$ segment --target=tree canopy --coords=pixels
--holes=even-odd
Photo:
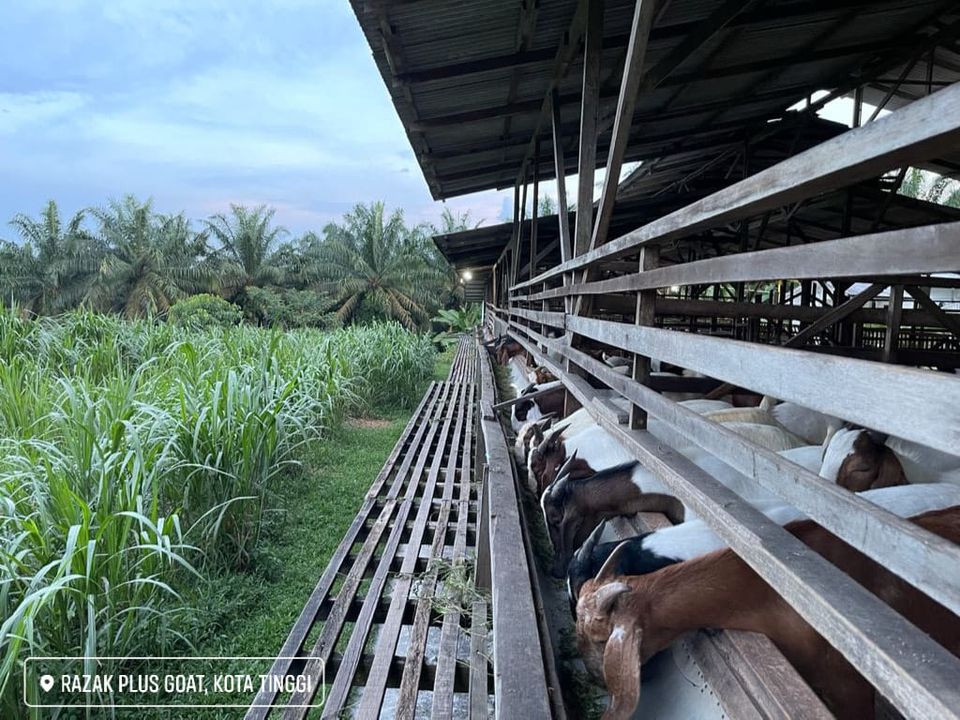
[[[28,314],[51,315],[82,306],[127,317],[165,317],[177,303],[207,292],[234,303],[248,322],[285,326],[327,326],[392,318],[412,329],[425,329],[438,309],[457,307],[462,301],[462,288],[456,273],[432,242],[431,234],[475,228],[468,213],[456,213],[445,207],[439,225],[408,225],[401,209],[388,212],[383,202],[357,205],[339,221],[328,224],[321,233],[307,232],[296,239],[274,221],[275,210],[264,206],[230,205],[230,212],[214,214],[195,227],[183,214],[156,213],[151,200],[141,201],[130,194],[100,207],[82,210],[65,222],[55,201],[48,202],[36,219],[20,213],[9,224],[17,231],[17,241],[0,243],[0,304],[15,304]]]

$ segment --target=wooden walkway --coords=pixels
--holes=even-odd
[[[485,718],[492,714],[493,698],[486,625],[488,608],[485,596],[473,588],[478,533],[479,487],[474,466],[477,439],[475,429],[477,350],[472,337],[461,341],[447,381],[432,384],[422,399],[285,642],[271,671],[272,676],[308,674],[315,679],[314,692],[290,693],[260,692],[246,714],[247,719],[272,718]]]

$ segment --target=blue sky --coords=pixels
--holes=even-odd
[[[348,0],[0,0],[0,239],[15,239],[6,221],[19,211],[35,215],[48,199],[55,198],[68,213],[129,193],[153,198],[157,211],[185,213],[194,220],[228,209],[229,203],[272,205],[278,221],[296,235],[340,217],[356,203],[383,199],[392,207],[403,207],[410,222],[437,220],[444,206],[432,200]],[[490,191],[449,201],[457,212],[470,211],[473,221],[495,222],[512,209],[511,193]],[[827,107],[827,111],[849,118],[849,109]],[[555,196],[552,181],[542,191]]]
[[[230,202],[273,205],[279,222],[296,235],[339,217],[356,202],[382,199],[405,210],[411,222],[438,218],[443,205],[433,202],[352,10],[346,0],[70,0],[6,1],[0,37],[0,237],[14,239],[5,222],[17,212],[35,214],[50,197],[70,212],[129,192],[154,199],[156,209],[165,212],[185,210],[191,219],[226,210]],[[489,192],[450,201],[451,207],[492,223],[500,214],[504,194]]]

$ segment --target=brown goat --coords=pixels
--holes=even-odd
[[[549,370],[542,366],[537,366],[534,371],[536,384],[541,385],[550,382],[556,381],[557,379]]]
[[[846,428],[838,431],[831,437],[825,450],[820,475],[853,492],[861,492],[866,490],[908,484],[902,467],[894,452],[868,430]]]
[[[512,339],[506,339],[498,348],[496,354],[496,361],[502,366],[506,366],[510,358],[525,352],[523,348],[519,343]]]
[[[840,718],[874,718],[874,689],[839,652],[834,649],[729,548],[640,576],[614,577],[619,547],[595,577],[583,585],[577,609],[578,643],[588,668],[595,674],[601,670],[612,698],[605,719],[629,718],[640,697],[640,665],[685,632],[700,628],[738,629],[763,633],[776,645]],[[956,655],[960,655],[960,621],[954,614],[809,520],[788,524],[788,530],[851,576]],[[921,514],[911,520],[924,528],[955,543],[960,543],[960,507]]]
[[[532,399],[522,398],[513,405],[513,417],[517,423],[521,424],[527,421],[528,414],[535,404],[539,409],[541,417],[552,414],[558,416],[563,414],[565,389],[561,386],[550,390]]]

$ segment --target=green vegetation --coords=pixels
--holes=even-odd
[[[328,224],[320,235],[310,232],[286,242],[287,231],[274,223],[274,211],[264,206],[249,208],[233,204],[229,213],[212,215],[197,230],[183,214],[161,214],[151,204],[128,195],[102,207],[81,211],[65,222],[55,201],[47,204],[36,219],[20,214],[10,222],[18,241],[0,241],[0,304],[18,306],[27,316],[52,315],[79,308],[119,314],[129,319],[164,318],[177,303],[197,294],[217,295],[241,308],[245,321],[263,326],[332,328],[347,324],[394,320],[410,329],[427,330],[430,317],[440,309],[457,307],[463,300],[459,277],[429,239],[439,228],[423,224],[408,227],[400,210],[388,215],[383,203],[359,204],[340,221]],[[469,218],[445,211],[441,225],[445,232],[467,229]]]
[[[929,202],[956,208],[960,208],[960,183],[948,177],[910,167],[899,190],[899,194]]]
[[[455,309],[441,309],[431,322],[444,326],[444,329],[434,335],[433,340],[439,347],[452,347],[457,343],[460,335],[471,331],[479,325],[482,319],[482,306],[478,304],[474,304]]]
[[[311,542],[299,580],[312,583],[351,515],[371,476],[359,478],[361,451],[338,455],[337,443],[316,442],[337,430],[346,414],[394,416],[418,397],[435,368],[431,342],[390,323],[328,332],[304,330],[282,333],[243,326],[221,328],[125,321],[84,312],[26,321],[17,307],[0,313],[0,633],[0,717],[19,717],[20,659],[27,655],[117,655],[170,653],[197,643],[230,642],[216,630],[234,617],[239,599],[261,591],[269,577],[285,578],[291,553],[283,543]],[[273,628],[289,628],[290,615],[276,616]],[[390,447],[396,423],[377,441]],[[385,454],[362,461],[377,470]],[[152,289],[142,291],[145,302],[159,302]],[[306,524],[299,541],[285,533]]]
[[[230,327],[239,324],[242,318],[242,313],[238,307],[218,296],[204,293],[192,296],[175,304],[171,308],[168,319],[172,324],[195,328],[224,327]]]

